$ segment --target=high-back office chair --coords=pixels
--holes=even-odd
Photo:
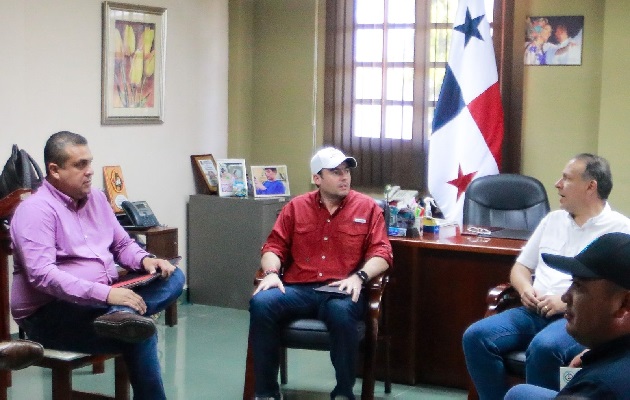
[[[533,231],[542,219],[550,210],[547,194],[541,182],[532,177],[514,174],[501,174],[487,176],[474,180],[468,187],[464,204],[463,219],[463,225],[476,225]],[[484,318],[510,308],[520,305],[520,298],[515,289],[508,283],[503,283],[489,290],[486,301],[488,308]],[[509,374],[514,382],[522,382],[525,376],[525,351],[510,352],[504,356],[504,363]],[[471,383],[469,390],[469,399],[477,399],[476,389]]]
[[[541,182],[532,177],[514,174],[500,174],[481,177],[471,182],[466,191],[465,196],[463,214],[463,225],[476,225],[533,231],[541,220],[550,210],[547,194],[545,189]]]

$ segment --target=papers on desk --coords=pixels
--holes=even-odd
[[[458,222],[455,220],[449,220],[437,218],[433,218],[435,221],[437,226],[443,227],[452,226],[458,226]]]
[[[462,235],[467,235],[483,237],[496,238],[512,239],[517,240],[527,241],[531,236],[533,232],[526,230],[522,230],[505,228],[489,227],[491,228],[472,226],[468,226],[462,230]]]

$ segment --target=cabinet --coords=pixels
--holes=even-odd
[[[189,300],[194,303],[247,310],[253,288],[254,274],[260,265],[260,250],[273,226],[279,212],[286,202],[287,198],[263,198],[259,199],[249,198],[223,197],[208,195],[191,195],[188,204],[188,258],[187,256]]]
[[[129,235],[136,238],[139,243],[145,243],[147,252],[154,254],[160,258],[169,259],[178,256],[178,228],[160,226],[149,228],[128,228]],[[165,321],[167,325],[172,327],[177,324],[177,301],[165,308]]]

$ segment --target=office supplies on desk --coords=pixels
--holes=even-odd
[[[469,226],[460,233],[463,235],[479,236],[482,237],[510,239],[527,241],[531,236],[533,232],[526,230],[522,230],[506,228],[490,227],[485,227]]]

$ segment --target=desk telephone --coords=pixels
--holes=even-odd
[[[124,210],[125,214],[119,220],[123,227],[133,226],[131,227],[142,227],[144,228],[158,226],[159,222],[146,201],[137,201],[133,202],[126,200],[121,203],[120,207]]]
[[[399,187],[401,186],[393,186],[386,194],[390,202],[397,202],[402,201],[407,204],[409,204],[412,198],[418,197],[418,191],[414,190],[404,190]]]

